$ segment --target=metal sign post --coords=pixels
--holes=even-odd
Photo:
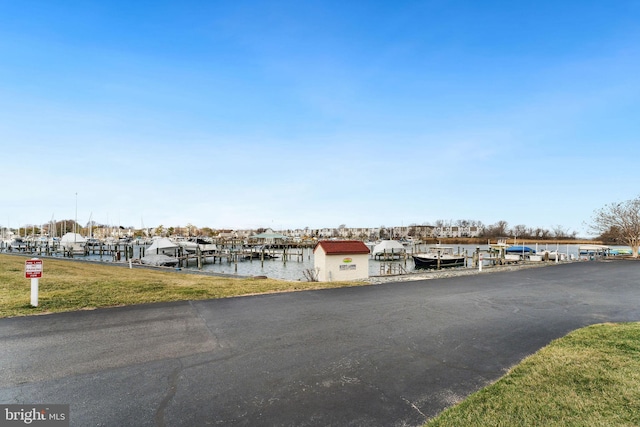
[[[38,306],[39,279],[42,277],[43,267],[43,263],[41,259],[34,258],[25,261],[25,278],[31,279],[31,304],[34,308]]]

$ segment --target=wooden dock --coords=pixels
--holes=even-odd
[[[285,264],[288,262],[302,262],[306,255],[310,260],[311,254],[309,248],[299,247],[289,247],[285,246],[281,248],[258,249],[255,247],[244,247],[240,249],[228,248],[223,248],[217,251],[199,251],[187,253],[180,251],[176,256],[179,261],[178,266],[182,268],[195,264],[198,269],[202,269],[204,264],[211,263],[211,264],[220,263],[235,264],[236,272],[238,262],[260,262],[263,266],[265,261],[272,261],[279,260]]]
[[[312,249],[310,245],[299,244],[277,245],[246,245],[238,241],[216,241],[217,251],[203,251],[197,248],[195,252],[190,252],[181,247],[176,248],[171,255],[178,260],[178,268],[196,266],[201,270],[205,264],[225,263],[236,265],[240,262],[259,262],[264,265],[264,261],[297,262],[301,262],[306,258],[311,259]],[[148,245],[137,245],[131,242],[87,244],[80,248],[73,249],[56,243],[31,242],[27,241],[19,246],[12,247],[3,243],[0,247],[0,252],[19,253],[37,256],[73,258],[93,257],[103,261],[140,263],[146,252]]]

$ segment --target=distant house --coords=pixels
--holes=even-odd
[[[340,241],[335,241],[320,241],[314,249],[314,266],[318,274],[318,280],[322,282],[329,281],[339,281],[360,280],[368,278],[369,274],[369,257],[370,249],[361,241],[348,240]]]
[[[262,244],[280,244],[284,242],[290,238],[285,235],[268,230],[269,231],[265,232],[251,236],[251,239],[256,240]]]
[[[233,239],[237,238],[237,233],[232,230],[218,230],[218,236],[216,237],[223,239]]]

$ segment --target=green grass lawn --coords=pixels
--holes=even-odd
[[[125,266],[120,266],[59,259],[43,259],[43,276],[39,281],[39,306],[34,308],[30,304],[30,279],[24,279],[24,263],[29,257],[0,254],[0,317],[17,316],[146,303],[220,298],[256,294],[360,285],[363,283],[345,282],[310,282],[249,278],[232,278],[183,273],[179,273],[169,269],[160,271],[143,268],[130,269]]]
[[[425,425],[432,426],[640,426],[640,323],[596,325],[576,331],[558,340],[526,359],[496,383],[477,392],[461,403],[445,411]],[[24,263],[27,257],[0,254],[0,317],[16,316],[155,302],[217,298],[264,293],[359,285],[352,282],[292,282],[267,279],[247,279],[225,278],[136,268],[132,269],[77,261],[44,259],[44,272],[40,284],[39,307],[30,307],[30,281],[24,278]]]
[[[600,324],[581,329],[553,342],[515,367],[505,376],[494,384],[479,391],[457,405],[448,409],[425,425],[430,427],[453,426],[603,426],[640,426],[640,323]]]

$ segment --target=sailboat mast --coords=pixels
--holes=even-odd
[[[76,191],[75,196],[75,212],[74,231],[74,243],[76,243],[77,227],[77,195],[78,193]]]

